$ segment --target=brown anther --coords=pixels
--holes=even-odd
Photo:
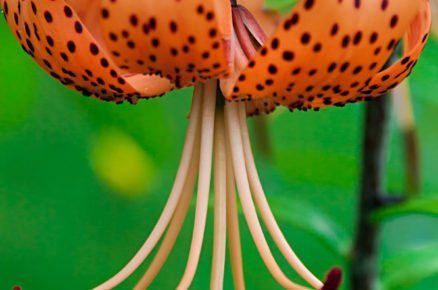
[[[339,289],[340,286],[342,281],[342,269],[338,267],[335,267],[331,269],[327,275],[325,280],[324,282],[324,286],[320,289],[323,290],[335,290]]]

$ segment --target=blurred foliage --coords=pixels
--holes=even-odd
[[[151,159],[148,155],[131,136],[120,130],[114,129],[105,129],[95,139],[92,145],[90,157],[92,166],[96,175],[114,191],[129,196],[143,193],[149,187],[152,182],[154,171]]]
[[[115,273],[130,259],[151,230],[167,197],[177,167],[185,130],[191,90],[183,90],[172,93],[161,99],[141,102],[137,106],[108,104],[85,98],[61,86],[38,68],[13,39],[5,24],[1,20],[0,102],[0,289],[10,289],[15,285],[22,285],[24,289],[88,289]],[[360,160],[363,104],[314,112],[291,114],[281,108],[269,118],[275,155],[272,165],[258,159],[260,174],[275,213],[287,237],[303,261],[320,277],[333,265],[339,265],[348,271],[348,251],[355,223],[357,189]],[[421,147],[423,180],[423,199],[395,209],[397,218],[385,219],[381,246],[382,282],[385,289],[402,289],[417,290],[432,289],[437,285],[438,229],[436,217],[412,214],[412,208],[436,211],[438,159],[438,133],[436,129],[438,58],[438,42],[432,39],[411,79]],[[173,289],[184,268],[190,241],[193,216],[193,210],[188,218],[176,247],[152,289]],[[263,265],[242,218],[242,238],[247,288],[279,289]],[[404,157],[401,133],[393,127],[388,160],[388,188],[395,193],[403,192]],[[212,241],[212,217],[211,213],[199,269],[192,289],[205,289],[209,285]],[[129,289],[143,273],[139,271],[119,289]],[[279,258],[280,265],[290,277],[296,277],[285,261]],[[232,283],[228,265],[225,289],[232,289]],[[272,8],[287,1],[271,0],[267,4]],[[279,253],[274,247],[274,254],[279,257]],[[424,200],[436,201],[432,205]]]
[[[402,217],[408,214],[421,214],[434,216],[438,218],[438,196],[432,196],[430,197],[422,198],[422,197],[407,201],[396,205],[383,208],[375,213],[372,218],[376,222],[385,220],[391,218]]]
[[[270,199],[271,206],[275,209],[276,217],[283,224],[301,230],[316,239],[329,250],[334,254],[347,259],[350,248],[350,238],[346,231],[328,216],[319,211],[315,206],[310,206],[303,203],[292,202],[285,196],[280,197],[274,197]]]
[[[383,290],[409,289],[416,283],[434,275],[438,275],[438,259],[435,258],[438,247],[438,242],[436,241],[432,244],[413,248],[394,257],[390,257],[383,263],[383,272],[385,278],[383,282]]]

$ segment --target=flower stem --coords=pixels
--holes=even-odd
[[[366,105],[362,163],[362,176],[359,203],[359,213],[352,257],[351,266],[351,289],[360,290],[370,290],[377,289],[379,272],[378,267],[378,248],[379,232],[380,228],[379,224],[370,220],[370,215],[381,206],[381,196],[384,191],[384,176],[387,147],[390,100],[389,96],[385,96],[370,102]]]

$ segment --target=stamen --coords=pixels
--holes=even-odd
[[[339,268],[335,267],[329,272],[325,280],[324,285],[321,289],[322,290],[338,290],[342,280],[342,270]]]
[[[287,261],[297,272],[304,279],[316,289],[320,289],[323,285],[305,266],[300,260],[290,246],[280,228],[273,214],[265,195],[255,164],[250,141],[249,133],[246,120],[246,113],[245,109],[242,105],[239,109],[240,125],[242,134],[243,144],[243,149],[245,156],[245,162],[250,184],[254,198],[263,220],[274,241]]]
[[[205,83],[205,89],[203,103],[201,139],[201,147],[198,184],[197,201],[195,215],[195,219],[191,247],[185,272],[177,289],[188,289],[195,275],[198,264],[203,242],[208,208],[208,202],[210,187],[212,160],[213,140],[215,116],[216,95],[217,81],[213,80]]]
[[[191,114],[181,160],[174,184],[167,202],[157,223],[148,238],[139,250],[126,266],[110,279],[95,288],[97,290],[105,290],[114,288],[122,282],[134,272],[148,256],[155,246],[163,234],[171,219],[179,202],[188,173],[196,141],[198,138],[197,134],[201,110],[201,104],[204,85],[200,85],[196,87],[193,99]]]
[[[306,288],[296,284],[289,280],[284,274],[278,265],[273,256],[265,237],[259,221],[254,203],[251,194],[246,171],[242,140],[242,135],[240,131],[240,128],[238,112],[239,106],[244,106],[244,104],[228,103],[225,107],[225,113],[231,151],[233,167],[236,175],[236,181],[244,215],[246,219],[252,236],[260,255],[268,268],[270,272],[280,285],[288,289],[306,289]]]
[[[245,290],[245,282],[244,278],[242,257],[240,233],[239,228],[238,210],[237,205],[236,199],[235,182],[232,162],[231,159],[231,153],[228,143],[226,147],[227,151],[227,222],[227,226],[228,240],[230,252],[230,256],[234,286],[236,290]],[[228,131],[227,134],[228,137]]]
[[[214,169],[214,232],[213,255],[213,260],[211,278],[210,289],[215,290],[223,290],[223,285],[225,264],[226,252],[226,242],[227,208],[227,176],[226,151],[225,146],[224,117],[223,109],[217,111],[216,116],[216,127],[214,149],[215,154],[214,159],[215,168]]]
[[[135,287],[134,290],[139,290],[146,289],[151,284],[158,274],[168,257],[173,248],[185,220],[188,211],[195,186],[199,165],[199,154],[200,150],[199,147],[200,145],[198,141],[193,156],[194,159],[190,166],[189,172],[182,196],[162,243],[154,259],[144,275]]]

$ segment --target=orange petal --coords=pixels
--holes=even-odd
[[[122,1],[102,0],[100,20],[105,43],[114,56],[116,61],[122,68],[139,73],[154,73],[165,76],[173,80],[178,87],[187,86],[206,79],[226,76],[230,71],[231,7],[228,0],[187,0],[183,1],[167,0],[152,1],[126,0]]]
[[[395,63],[390,67],[380,72],[374,76],[367,86],[360,91],[364,96],[358,100],[365,99],[382,95],[394,88],[410,75],[419,58],[421,53],[425,47],[431,26],[431,12],[429,2],[425,0],[422,0],[420,11],[411,26],[404,40],[404,54],[401,60]]]
[[[101,43],[101,29],[99,23],[99,17],[100,13],[101,1],[79,0],[64,0],[76,13],[82,22],[98,42]]]
[[[70,5],[72,9],[74,9],[76,13],[81,19],[85,19],[95,9],[100,7],[100,1],[80,0],[65,0],[66,4]]]
[[[3,0],[3,6],[8,24],[25,51],[34,58],[37,63],[63,84],[80,92],[87,96],[93,95],[107,101],[121,102],[125,100],[136,102],[139,97],[151,97],[161,95],[172,88],[171,81],[155,76],[145,76],[141,75],[128,77],[124,77],[122,72],[115,64],[92,36],[71,7],[62,0],[41,0],[37,1]]]
[[[342,105],[350,99],[359,95],[359,91],[384,65],[392,53],[401,37],[405,34],[418,12],[420,4],[426,0],[399,0],[395,1],[379,0],[357,1],[321,0],[302,0],[295,8],[246,68],[233,89],[242,99],[247,95],[253,98],[264,98],[273,97],[275,101],[291,108],[309,109],[332,105]]]

